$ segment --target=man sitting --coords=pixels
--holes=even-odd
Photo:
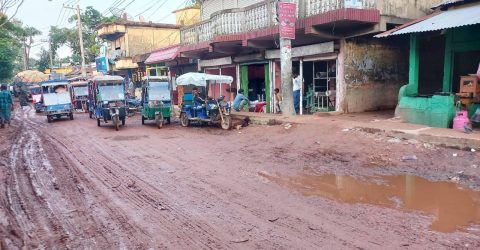
[[[205,100],[200,96],[201,92],[199,88],[198,87],[194,87],[193,90],[193,94],[194,98],[193,99],[195,103],[200,105],[205,104]]]
[[[234,100],[233,105],[233,109],[238,112],[242,110],[245,110],[245,107],[249,108],[249,100],[243,95],[244,91],[245,90],[241,89],[237,91],[239,92],[238,93]]]

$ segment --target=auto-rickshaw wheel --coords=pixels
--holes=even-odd
[[[70,113],[69,116],[70,120],[74,120],[74,118],[73,113]]]
[[[142,125],[146,124],[145,123],[145,118],[142,114],[141,122],[142,120]]]
[[[163,119],[163,115],[161,114],[157,115],[156,114],[155,121],[158,129],[161,129],[163,125],[164,121]]]
[[[97,126],[100,127],[101,126],[101,122],[99,118],[97,118]]]
[[[52,117],[48,115],[47,118],[47,122],[50,123],[52,122]]]
[[[221,125],[222,129],[226,130],[230,130],[232,127],[232,121],[230,116],[225,116],[222,118],[224,118],[222,122],[221,121]]]
[[[190,123],[190,122],[186,114],[187,113],[181,113],[180,116],[180,121],[182,126],[184,127],[188,127]]]

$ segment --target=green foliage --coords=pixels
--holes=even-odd
[[[37,70],[41,72],[45,72],[46,69],[49,68],[50,64],[50,61],[49,52],[43,48],[42,48],[39,54],[39,58],[37,62],[36,61],[36,66]]]
[[[100,12],[89,6],[81,13],[82,31],[85,53],[87,63],[88,62],[93,62],[99,53],[102,41],[97,38],[96,28],[101,24],[115,21],[117,17],[104,17]],[[77,28],[60,28],[52,26],[50,30],[50,38],[53,57],[56,57],[56,53],[59,47],[66,44],[73,52],[72,59],[78,62],[81,60],[81,55]],[[77,16],[76,15],[69,17],[69,23],[76,24],[77,20]]]
[[[0,29],[0,81],[7,81],[13,77],[15,72],[14,71],[18,55],[19,55],[21,45],[20,41],[20,36],[23,32],[23,30],[20,23],[13,22],[9,22],[6,16],[2,16],[0,19],[0,23],[5,23]]]

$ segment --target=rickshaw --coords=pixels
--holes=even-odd
[[[224,100],[225,96],[220,96],[216,99],[213,97],[207,97],[205,103],[201,103],[196,100],[195,99],[194,93],[185,93],[183,97],[183,101],[181,109],[180,120],[182,127],[188,127],[192,122],[201,124],[205,123],[215,125],[220,125],[222,129],[229,130],[232,128],[232,120],[230,115],[231,109],[230,104]],[[228,84],[230,86],[234,79],[230,76],[213,75],[201,73],[187,73],[177,78],[177,86],[183,86],[192,85],[198,87],[205,88],[207,94],[208,92],[209,85],[216,84]]]
[[[64,80],[55,80],[53,81],[48,81],[40,83],[42,91],[42,100],[45,114],[46,114],[48,123],[52,122],[54,118],[60,119],[64,115],[72,120],[74,119],[71,98],[68,86],[68,82]]]
[[[143,126],[147,120],[154,120],[157,127],[160,128],[162,127],[165,121],[170,125],[171,119],[171,107],[172,109],[171,100],[171,91],[170,84],[168,81],[168,77],[164,76],[152,76],[148,77],[144,77],[144,85],[142,88],[142,109],[141,113]]]
[[[34,106],[36,112],[39,113],[41,112],[43,108],[42,99],[42,89],[40,85],[35,83],[29,86],[29,99],[31,99],[32,103]]]
[[[107,123],[111,121],[118,132],[120,125],[125,125],[126,115],[125,81],[123,77],[117,76],[106,76],[97,76],[92,79],[89,84],[91,111],[90,115],[97,120],[97,126],[101,127],[101,123]]]
[[[74,79],[70,79],[70,91],[74,109],[78,112],[82,112],[84,113],[88,112],[88,98],[89,94],[88,85],[88,80],[86,79],[81,78],[78,78]]]

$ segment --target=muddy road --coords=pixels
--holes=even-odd
[[[281,126],[250,126],[241,130],[225,131],[215,128],[167,126],[159,130],[153,126],[142,126],[138,116],[128,119],[127,125],[117,132],[111,127],[99,127],[86,115],[76,115],[74,121],[65,120],[48,124],[45,117],[38,115],[30,108],[16,111],[12,126],[0,132],[0,249],[215,249],[415,249],[480,248],[480,170],[478,153],[440,148],[413,141],[398,141],[358,131],[344,131],[334,124]]]

